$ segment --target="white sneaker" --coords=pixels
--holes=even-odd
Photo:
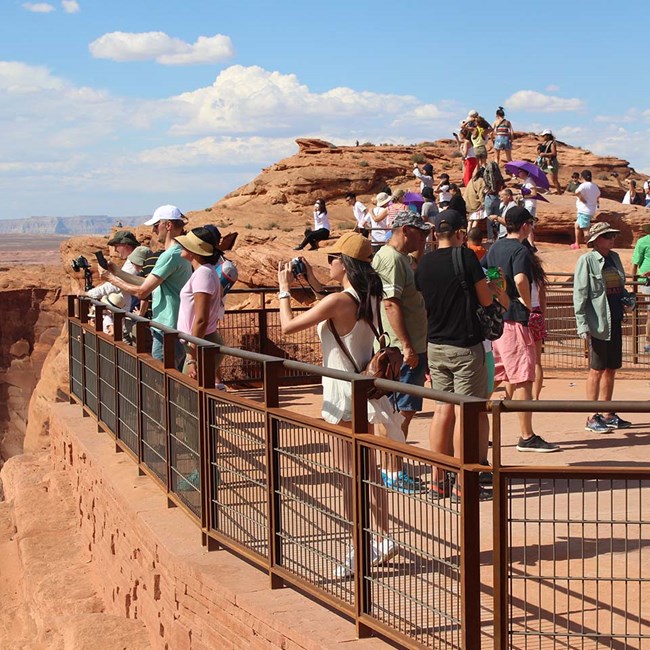
[[[338,564],[335,568],[334,574],[337,579],[349,578],[354,575],[354,550],[352,545],[348,545],[348,548],[344,562],[342,564]]]
[[[398,550],[393,541],[385,538],[379,541],[373,537],[371,548],[371,565],[376,566],[380,565],[389,560],[396,555]]]

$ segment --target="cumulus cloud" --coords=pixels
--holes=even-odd
[[[77,0],[62,0],[61,4],[65,12],[70,14],[74,13],[78,13],[80,10],[80,6]]]
[[[234,56],[234,50],[230,37],[219,34],[212,36],[201,36],[193,43],[188,43],[176,38],[171,37],[163,32],[148,32],[138,33],[112,32],[103,35],[88,45],[90,52],[96,58],[108,59],[120,62],[153,60],[164,65],[186,65],[216,63],[222,62]]]
[[[263,135],[302,134],[316,129],[349,135],[351,128],[361,128],[369,136],[378,131],[385,131],[388,124],[399,124],[400,128],[424,126],[447,115],[433,104],[423,104],[418,98],[408,95],[383,94],[338,87],[322,93],[314,93],[293,74],[284,74],[277,71],[269,71],[257,66],[234,65],[227,68],[219,74],[212,85],[179,95],[171,99],[185,120],[176,124],[173,129],[174,134],[236,134],[256,132]]]
[[[31,12],[38,13],[49,13],[55,11],[55,7],[48,3],[35,3],[27,2],[22,5],[24,9]]]
[[[575,111],[582,109],[585,105],[579,98],[563,98],[551,95],[547,95],[531,90],[521,90],[510,96],[505,102],[504,106],[511,110],[516,110],[534,112],[552,112]]]

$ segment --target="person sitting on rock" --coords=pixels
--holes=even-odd
[[[580,174],[577,172],[573,172],[571,176],[571,180],[567,185],[565,191],[570,194],[574,194],[581,182],[580,179]]]
[[[318,250],[318,242],[329,239],[330,233],[330,223],[327,211],[325,200],[319,197],[315,202],[313,215],[314,223],[314,229],[307,228],[304,232],[304,240],[293,250],[303,250],[308,244],[311,250]]]
[[[626,182],[628,189],[622,201],[623,204],[630,205],[638,205],[643,206],[645,202],[643,194],[637,190],[636,180],[631,179],[627,179]]]

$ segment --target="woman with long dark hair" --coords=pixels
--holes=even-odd
[[[352,372],[365,368],[373,355],[374,339],[371,323],[377,327],[378,306],[383,296],[382,280],[371,265],[372,249],[370,241],[357,233],[345,233],[330,250],[328,257],[331,279],[340,283],[344,291],[328,295],[309,310],[293,315],[289,290],[293,276],[290,263],[279,263],[278,275],[281,332],[289,335],[316,326],[321,343],[324,367]],[[352,394],[350,382],[323,377],[323,395],[322,418],[329,423],[351,428],[352,414]],[[371,507],[383,539],[372,538],[371,559],[374,565],[389,559],[396,552],[393,543],[386,537],[388,524],[384,490],[371,490]],[[368,422],[384,425],[390,437],[404,441],[400,426],[401,416],[394,413],[387,397],[368,401]],[[336,447],[338,464],[348,476],[352,474],[351,447],[342,441]],[[336,577],[349,577],[353,571],[353,552],[348,548],[347,558],[335,570]],[[352,519],[352,485],[349,480],[344,489],[344,505],[347,518]],[[309,265],[305,263],[308,281],[319,291],[320,285]],[[372,464],[371,473],[378,475],[372,480],[380,484],[381,480],[376,465]]]
[[[215,266],[223,254],[217,247],[213,232],[205,227],[198,227],[185,234],[174,239],[182,248],[181,257],[191,262],[193,272],[188,281],[183,287],[180,294],[180,304],[177,329],[198,338],[221,344],[222,340],[217,331],[217,327],[221,302],[221,285]],[[193,378],[197,377],[196,345],[185,342],[186,355],[183,372]]]
[[[304,232],[304,240],[293,250],[303,250],[308,244],[311,250],[318,250],[318,242],[329,239],[331,229],[325,200],[320,198],[315,201],[313,214],[314,224],[314,229],[307,228]]]

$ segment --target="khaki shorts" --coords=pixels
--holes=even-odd
[[[428,343],[428,356],[432,387],[435,390],[482,398],[487,398],[488,381],[484,347],[482,343],[468,348]]]

